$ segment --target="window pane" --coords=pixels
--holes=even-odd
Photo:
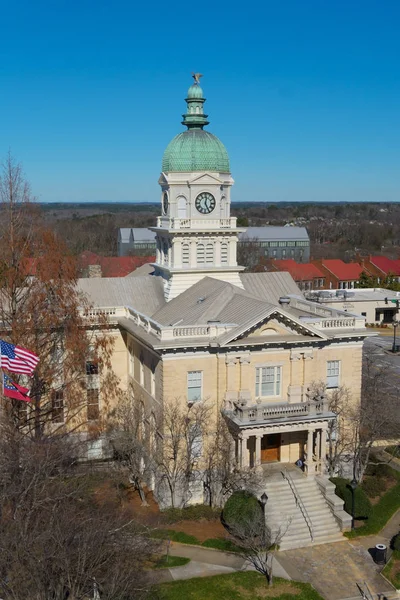
[[[201,399],[202,391],[202,371],[192,371],[187,373],[187,400],[190,402],[197,401]]]
[[[99,389],[87,389],[87,416],[88,420],[95,420],[99,418]]]

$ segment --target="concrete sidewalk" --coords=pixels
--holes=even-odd
[[[190,558],[190,562],[186,565],[169,569],[164,569],[157,574],[158,583],[181,579],[189,579],[195,577],[203,577],[240,571],[253,570],[252,566],[248,564],[246,560],[235,554],[198,546],[194,546],[172,542],[169,550],[170,556],[180,556]],[[290,577],[275,557],[273,564],[273,572],[274,576],[290,579]]]

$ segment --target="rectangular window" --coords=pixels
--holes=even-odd
[[[139,364],[139,379],[140,385],[144,386],[144,358],[143,354],[140,355]]]
[[[295,241],[287,241],[287,246],[290,247],[296,246],[295,245]]]
[[[89,375],[98,375],[99,371],[98,364],[98,362],[94,360],[90,361],[86,361],[86,374]]]
[[[287,242],[285,241],[279,241],[278,244],[279,247],[285,247],[287,246]]]
[[[52,403],[52,410],[51,414],[52,422],[57,423],[64,423],[64,401],[63,390],[53,390],[51,399]]]
[[[192,460],[201,457],[203,450],[203,437],[201,428],[199,424],[192,424],[189,429],[189,446]]]
[[[150,380],[151,389],[150,391],[152,396],[155,397],[155,390],[156,386],[155,375],[155,371],[156,369],[155,364],[152,364],[151,369],[151,382]]]
[[[257,397],[263,397],[280,396],[281,392],[281,366],[276,366],[274,367],[260,367],[256,368],[256,390],[255,392]]]
[[[87,417],[88,421],[97,420],[99,417],[99,389],[87,389]]]
[[[327,361],[327,389],[335,388],[339,388],[340,368],[340,360],[336,360],[332,361]]]
[[[201,400],[202,394],[202,371],[189,371],[187,374],[187,402],[195,402]]]

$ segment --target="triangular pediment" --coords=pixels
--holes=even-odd
[[[216,185],[214,184],[222,185],[224,181],[220,179],[220,178],[213,174],[209,173],[205,173],[197,175],[187,182],[191,185]]]
[[[159,178],[158,182],[160,186],[167,185],[168,185],[168,180],[166,175],[162,172]]]
[[[274,307],[269,309],[264,316],[259,316],[252,322],[250,321],[243,325],[232,329],[229,333],[225,334],[222,343],[224,345],[240,340],[242,345],[247,338],[250,343],[263,340],[274,342],[278,342],[280,338],[299,337],[299,341],[305,337],[320,339],[327,339],[326,335],[309,324],[303,322],[299,319],[286,312]]]

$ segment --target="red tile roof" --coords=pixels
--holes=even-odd
[[[81,272],[90,265],[100,265],[101,267],[103,277],[124,277],[144,264],[155,261],[155,256],[135,256],[113,257],[104,257],[89,251],[84,251],[79,258],[79,266]]]
[[[370,256],[370,262],[379,269],[385,274],[389,274],[400,275],[400,260],[393,260],[383,256]]]
[[[360,264],[356,263],[345,263],[339,259],[327,259],[322,261],[322,265],[332,273],[338,280],[343,281],[353,281],[358,280],[361,274],[365,269]]]
[[[311,263],[297,263],[292,259],[275,259],[272,264],[280,271],[285,271],[289,272],[295,281],[309,281],[315,278],[324,278],[324,275],[321,271],[317,266]]]

